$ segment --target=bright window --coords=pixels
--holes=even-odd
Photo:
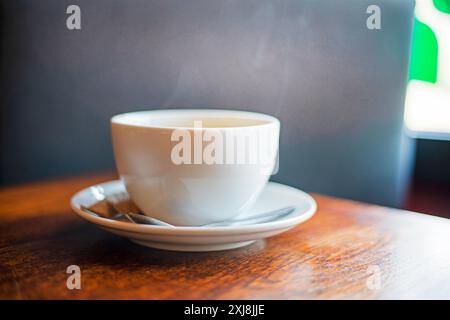
[[[405,106],[405,120],[407,128],[416,136],[431,136],[450,139],[450,0],[416,0],[416,6],[410,69],[410,80],[408,85]]]

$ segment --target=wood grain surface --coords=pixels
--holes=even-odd
[[[110,234],[79,218],[70,210],[69,199],[77,191],[92,184],[114,179],[113,175],[96,175],[0,189],[0,298],[7,299],[274,299],[431,298],[450,298],[450,223],[446,219],[329,197],[314,195],[320,209],[312,219],[285,233],[237,250],[207,253],[181,253],[149,249]],[[78,265],[81,269],[81,290],[69,290],[66,286],[67,275],[66,268],[70,265]]]

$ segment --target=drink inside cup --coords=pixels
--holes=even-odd
[[[204,117],[197,117],[193,118],[187,117],[169,117],[153,118],[149,116],[144,116],[137,112],[132,114],[127,118],[122,119],[122,123],[126,123],[141,126],[181,129],[179,128],[194,128],[196,122],[201,122],[203,128],[229,128],[242,127],[255,126],[269,123],[268,120],[257,119],[235,118]]]
[[[224,110],[156,110],[121,114],[111,118],[113,145],[117,168],[129,194],[138,207],[147,215],[175,225],[195,226],[230,219],[244,212],[250,208],[266,184],[276,164],[278,148],[279,130],[279,121],[271,116],[251,112]]]

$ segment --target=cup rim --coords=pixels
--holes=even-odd
[[[127,127],[174,130],[178,129],[185,130],[230,130],[256,128],[259,128],[267,126],[279,125],[279,120],[275,117],[267,114],[255,112],[229,109],[154,109],[152,110],[135,111],[117,114],[111,117],[110,121],[111,125],[118,125]],[[127,122],[126,118],[138,115],[145,115],[147,114],[151,114],[163,116],[176,117],[186,116],[193,117],[197,114],[200,117],[204,118],[210,116],[218,117],[223,116],[241,118],[251,120],[260,120],[265,122],[249,125],[222,127],[209,127],[179,126],[161,125],[149,123],[144,124]]]

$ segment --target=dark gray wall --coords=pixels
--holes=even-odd
[[[7,184],[113,168],[109,123],[110,115],[126,111],[159,108],[224,108],[254,110],[271,114],[280,118],[282,125],[280,172],[274,179],[309,190],[385,204],[398,205],[408,177],[410,144],[402,134],[403,99],[407,70],[413,4],[408,0],[309,0],[198,0],[120,1],[2,0],[1,183]],[[82,30],[70,31],[65,27],[66,7],[74,2],[82,9]],[[366,7],[374,2],[382,8],[382,30],[371,31],[366,28]]]

